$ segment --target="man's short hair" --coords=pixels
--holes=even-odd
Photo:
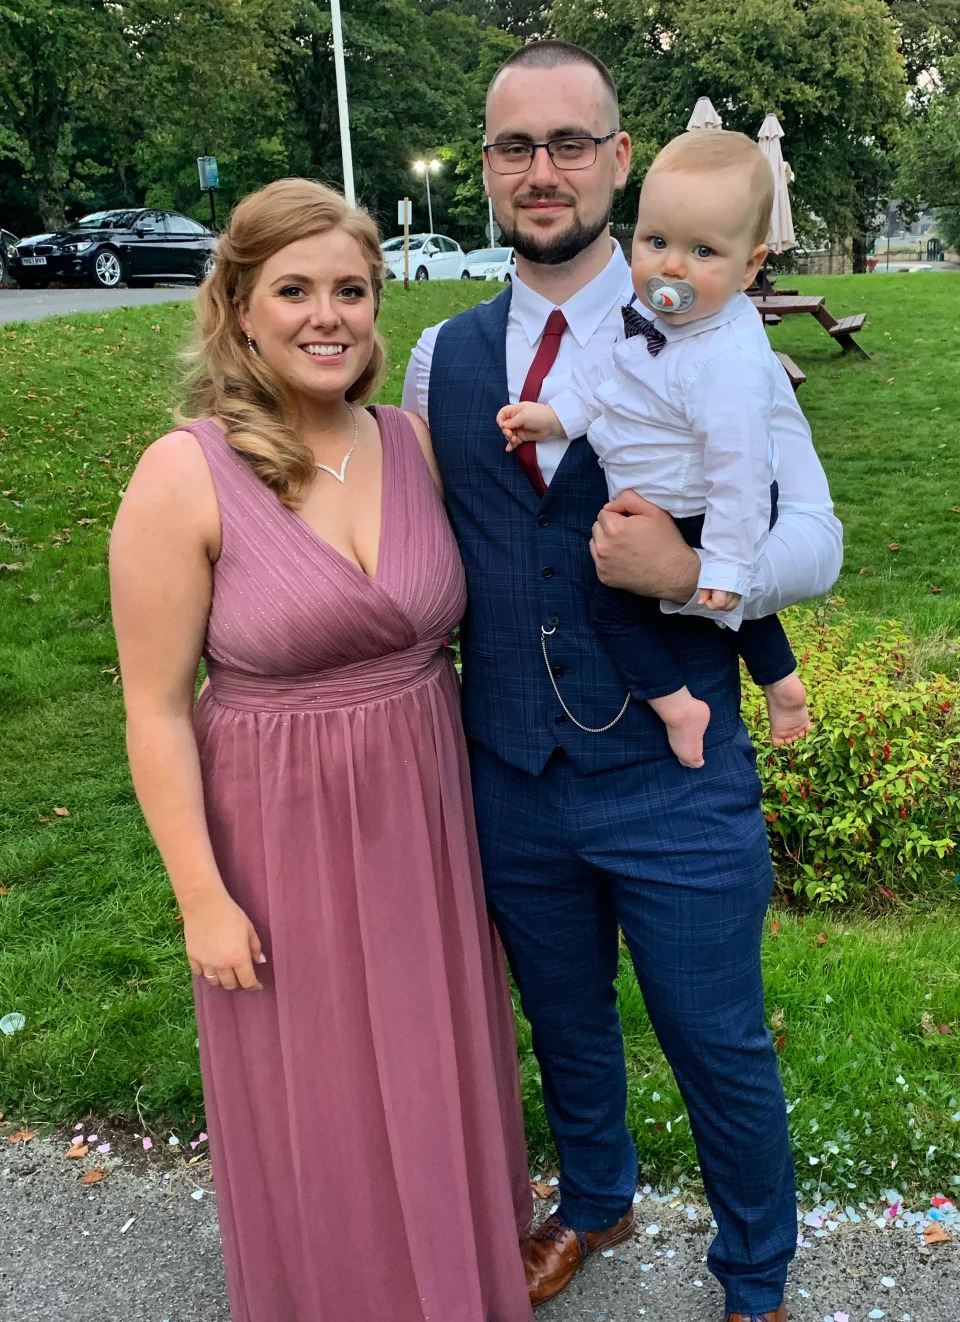
[[[559,40],[550,39],[529,42],[514,52],[503,62],[494,75],[488,87],[488,98],[500,76],[509,68],[518,67],[556,68],[574,64],[585,65],[595,70],[606,88],[614,114],[613,128],[619,128],[619,105],[617,89],[613,76],[605,64],[590,52],[574,44]]]
[[[685,132],[672,139],[655,158],[648,170],[646,178],[657,172],[689,170],[705,172],[727,170],[748,172],[751,191],[755,198],[757,208],[753,239],[755,245],[763,244],[768,233],[774,198],[774,178],[770,163],[754,140],[742,133],[719,129],[700,129]]]

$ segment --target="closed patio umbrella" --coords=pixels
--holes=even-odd
[[[773,253],[780,253],[796,244],[787,182],[794,177],[782,155],[781,140],[785,134],[775,114],[768,114],[764,120],[758,135],[759,146],[770,163],[774,179],[774,199],[770,225],[766,239],[767,245]]]
[[[708,97],[700,97],[697,101],[693,111],[686,127],[688,131],[700,129],[722,129],[722,120]]]

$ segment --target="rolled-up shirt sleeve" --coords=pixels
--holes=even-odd
[[[757,619],[776,613],[800,601],[826,594],[836,582],[843,560],[842,527],[834,512],[827,479],[814,446],[809,425],[792,397],[778,399],[776,424],[777,444],[778,521],[765,540],[741,605],[743,619]],[[685,604],[661,600],[661,609],[666,613],[696,614],[717,621],[717,613],[699,605],[696,594]],[[789,391],[789,384],[784,376],[784,388]]]
[[[405,411],[417,414],[424,422],[429,423],[428,411],[429,385],[433,354],[438,332],[444,323],[440,323],[424,330],[413,350],[406,370],[403,389],[401,407]]]

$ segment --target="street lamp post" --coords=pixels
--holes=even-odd
[[[335,78],[337,94],[344,184],[344,195],[349,206],[353,208],[356,204],[345,70],[340,5],[339,0],[330,0],[332,29],[334,49]]]
[[[436,173],[440,168],[441,163],[437,158],[429,161],[418,160],[413,163],[413,168],[415,172],[424,176],[426,185],[426,194],[428,210],[428,217],[429,231],[433,233],[432,203],[430,185],[430,172]]]

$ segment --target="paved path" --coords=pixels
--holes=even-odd
[[[149,289],[126,289],[106,290],[86,288],[73,288],[38,290],[0,289],[0,323],[37,320],[82,312],[94,312],[121,307],[145,305],[194,298],[197,287],[182,285]]]
[[[27,1144],[9,1144],[9,1128],[0,1135],[0,1317],[1,1322],[228,1322],[214,1198],[205,1160],[189,1168],[187,1158],[156,1147],[149,1158],[129,1143],[126,1156],[91,1154],[80,1161],[64,1161],[64,1141],[37,1137]],[[791,1322],[863,1322],[880,1315],[889,1322],[957,1322],[960,1317],[960,1244],[956,1239],[929,1250],[913,1229],[880,1229],[867,1219],[858,1225],[847,1224],[798,1251],[787,1293]],[[661,1203],[648,1193],[637,1207],[637,1235],[607,1259],[593,1259],[560,1299],[537,1313],[537,1322],[698,1322],[722,1322],[722,1296],[702,1261],[710,1238],[709,1215],[686,1196]],[[107,1179],[89,1187],[78,1183],[83,1170],[98,1164],[110,1172]],[[379,1322],[391,1322],[388,1299]]]

